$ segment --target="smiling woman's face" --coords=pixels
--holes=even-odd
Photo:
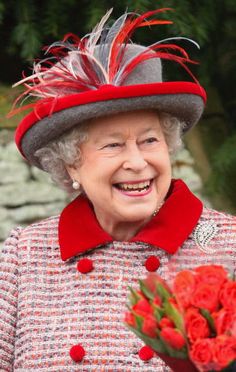
[[[72,167],[68,168],[70,176],[80,182],[87,196],[93,205],[98,221],[104,226],[105,221],[117,223],[126,222],[147,221],[163,201],[168,191],[171,180],[171,168],[168,148],[162,131],[157,113],[150,111],[136,111],[95,119],[89,124],[88,140],[81,145],[82,162],[79,168]]]

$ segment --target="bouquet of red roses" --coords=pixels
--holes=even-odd
[[[131,330],[149,346],[175,371],[187,372],[198,371],[236,371],[236,281],[229,277],[226,270],[222,267],[217,265],[199,266],[193,270],[182,271],[177,274],[170,289],[167,283],[156,274],[152,273],[145,279],[139,281],[140,286],[139,290],[130,289],[128,312],[125,316],[125,323]]]

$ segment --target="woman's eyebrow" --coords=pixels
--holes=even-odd
[[[140,132],[139,135],[141,135],[145,134],[149,132],[153,132],[153,131],[157,133],[159,133],[160,132],[156,126],[151,126],[153,127],[149,127]]]
[[[145,134],[152,131],[159,132],[158,128],[156,126],[152,126],[147,128],[146,128],[137,133],[138,136]],[[109,134],[108,133],[107,137],[122,137],[123,135],[123,133],[119,132],[113,132]]]
[[[103,142],[107,140],[114,139],[122,139],[123,137],[123,135],[122,134],[118,132],[113,132],[115,133],[111,133],[103,134],[102,138],[100,135],[94,140],[94,142],[95,144]]]
[[[94,140],[95,144],[103,142],[104,140],[117,139],[123,139],[124,135],[124,133],[118,132],[110,132],[112,133],[107,133],[103,134],[102,139],[100,135]],[[138,133],[138,136],[141,136],[147,134],[147,133],[155,131],[155,133],[159,133],[159,131],[156,126],[154,126],[146,128]]]

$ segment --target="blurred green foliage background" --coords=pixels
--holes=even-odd
[[[9,87],[12,83],[20,79],[22,70],[28,71],[34,58],[42,57],[41,46],[62,38],[65,33],[72,32],[82,36],[89,31],[109,8],[114,7],[112,15],[115,19],[127,10],[141,12],[163,7],[169,7],[174,9],[160,16],[161,18],[174,20],[174,25],[152,27],[152,31],[139,30],[133,40],[147,45],[162,38],[170,36],[183,36],[191,38],[197,41],[201,47],[200,51],[190,45],[181,45],[188,49],[192,58],[200,62],[199,66],[192,68],[197,77],[208,93],[208,101],[206,110],[200,123],[186,138],[186,143],[195,156],[196,162],[205,184],[205,190],[212,199],[214,206],[219,209],[226,209],[232,212],[236,212],[236,38],[236,0],[230,0],[154,0],[121,0],[117,1],[99,0],[43,0],[39,1],[27,0],[0,0],[0,37],[1,43],[0,66],[0,114],[2,127],[15,127],[19,117],[6,121],[4,117],[18,91],[12,91]],[[165,78],[187,78],[177,66],[173,66],[168,76],[165,71]]]

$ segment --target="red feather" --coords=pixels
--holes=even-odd
[[[172,8],[163,8],[152,11],[147,12],[134,19],[133,13],[126,21],[124,25],[120,31],[115,38],[114,43],[112,47],[109,68],[109,76],[111,81],[112,81],[119,67],[124,55],[125,50],[125,46],[121,48],[121,45],[126,45],[130,39],[135,30],[142,25],[141,27],[149,26],[149,21],[144,21],[145,18],[148,18],[159,13],[164,12]]]
[[[97,88],[104,83],[116,84],[120,85],[139,64],[152,58],[158,58],[175,61],[183,67],[197,83],[197,80],[192,73],[186,64],[196,64],[197,62],[191,60],[185,50],[179,46],[174,44],[169,44],[164,41],[155,43],[132,59],[128,64],[124,66],[124,57],[127,45],[130,41],[131,37],[136,30],[141,27],[147,27],[158,25],[172,24],[174,22],[167,20],[153,19],[157,14],[172,10],[171,8],[162,8],[139,15],[134,13],[126,14],[121,17],[121,21],[112,28],[108,38],[104,37],[103,32],[108,29],[106,23],[110,15],[111,11],[107,12],[95,29],[87,36],[81,39],[78,36],[71,33],[67,33],[61,42],[57,42],[44,48],[50,56],[40,61],[36,61],[32,75],[27,78],[23,73],[23,78],[18,84],[23,84],[26,90],[13,102],[13,107],[8,117],[22,111],[33,107],[36,115],[40,118],[39,109],[41,102],[52,102],[51,113],[53,112],[58,97],[69,94],[78,93]],[[27,96],[32,96],[37,98],[37,102],[28,104],[16,109],[16,105]],[[100,54],[98,58],[94,52],[97,47]],[[99,45],[99,39],[103,41],[107,49],[103,45]]]
[[[6,118],[10,118],[15,115],[20,113],[26,110],[34,107],[35,105],[35,103],[29,103],[31,104],[25,105],[16,109],[12,108],[10,112],[6,115]]]
[[[186,63],[198,64],[197,63],[197,62],[190,59],[166,52],[162,51],[157,51],[159,52],[154,53],[150,51],[149,55],[146,51],[142,53],[133,59],[125,68],[123,72],[122,77],[121,83],[123,83],[130,74],[135,68],[136,66],[145,61],[153,58],[157,58],[171,60],[177,62],[183,66],[184,68],[196,82],[198,82],[197,80],[190,70],[186,65]],[[173,50],[175,46],[172,46]],[[168,48],[170,48],[171,49],[172,48],[168,46]]]
[[[153,20],[151,21],[147,21],[142,23],[137,27],[142,27],[155,25],[168,24],[173,24],[173,22],[172,21],[162,20]]]
[[[78,36],[73,33],[68,33],[66,34],[65,34],[62,40],[64,42],[68,41],[70,38],[75,46],[77,45],[78,46],[80,44],[81,40]]]

